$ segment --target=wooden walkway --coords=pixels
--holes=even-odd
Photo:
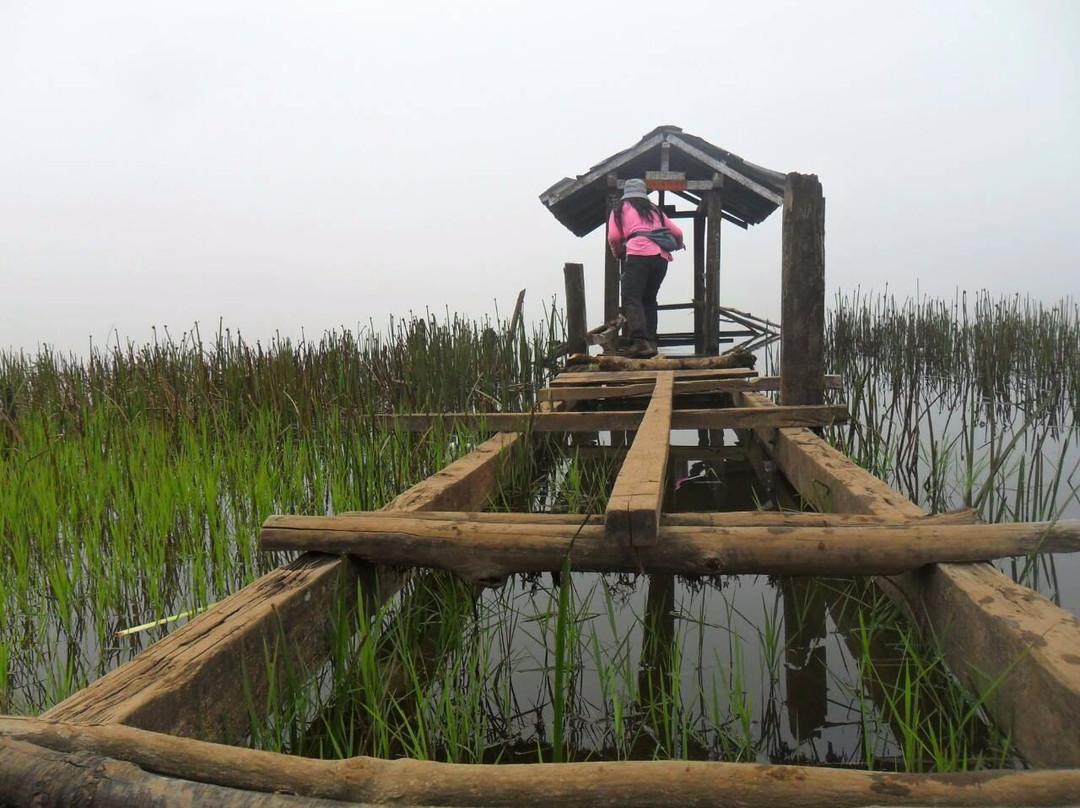
[[[676,792],[684,805],[772,805],[795,799],[802,805],[926,804],[977,805],[1062,804],[1080,793],[1080,733],[1070,732],[1080,717],[1080,682],[1073,671],[1080,642],[1079,621],[978,561],[1007,555],[1080,550],[1078,524],[981,525],[972,511],[930,516],[830,447],[803,424],[824,422],[820,407],[777,407],[759,393],[774,382],[692,371],[656,371],[643,374],[562,374],[542,391],[543,412],[502,415],[520,426],[554,416],[589,415],[559,422],[561,431],[635,429],[604,515],[483,513],[509,451],[528,439],[526,432],[499,432],[466,456],[414,487],[381,511],[329,517],[269,516],[259,537],[265,549],[296,548],[310,552],[217,605],[124,665],[34,720],[0,718],[0,785],[13,767],[47,765],[73,779],[86,757],[132,768],[128,794],[197,794],[223,805],[246,805],[283,789],[319,806],[325,800],[422,805],[581,805],[622,793],[623,783],[635,783],[628,805],[668,805]],[[567,555],[574,570],[700,574],[878,574],[944,643],[954,670],[978,693],[988,678],[1010,669],[988,707],[1032,764],[1050,771],[984,772],[927,777],[799,767],[712,763],[535,764],[523,766],[428,764],[369,760],[309,761],[206,743],[239,741],[247,732],[247,705],[263,703],[269,692],[267,654],[314,671],[329,652],[327,628],[340,605],[353,601],[361,577],[378,600],[392,596],[401,582],[386,566],[443,568],[475,582],[499,580],[512,573],[561,569]],[[830,506],[839,513],[661,513],[671,431],[679,421],[679,396],[702,396],[701,384],[713,385],[718,407],[695,411],[693,423],[732,423],[755,432],[787,478],[808,502]],[[645,385],[650,396],[645,410],[581,413],[552,411],[568,402],[639,398]],[[396,428],[449,428],[460,415],[394,418]],[[842,408],[827,411],[840,421]]]

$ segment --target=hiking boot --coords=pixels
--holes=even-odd
[[[621,355],[627,358],[640,358],[645,359],[655,357],[658,352],[650,343],[647,339],[638,338],[633,340],[631,344]]]

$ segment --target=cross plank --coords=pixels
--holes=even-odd
[[[707,369],[664,371],[652,370],[617,371],[574,371],[561,373],[550,382],[552,386],[585,384],[590,385],[628,382],[653,381],[660,372],[674,372],[676,381],[695,379],[708,379],[749,378],[758,376],[757,372],[748,368],[734,368],[732,369]]]
[[[653,380],[636,383],[613,385],[581,386],[565,386],[542,388],[537,395],[540,401],[567,401],[639,397],[651,396],[654,385]],[[674,395],[742,392],[762,392],[780,390],[780,376],[771,376],[754,379],[710,379],[675,381]],[[840,389],[840,376],[827,376],[825,380],[825,388]]]

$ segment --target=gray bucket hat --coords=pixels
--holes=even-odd
[[[621,199],[642,198],[648,199],[648,190],[645,181],[641,179],[630,179],[625,182],[624,189]]]

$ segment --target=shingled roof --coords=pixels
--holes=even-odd
[[[634,146],[610,156],[576,178],[563,178],[540,195],[540,200],[562,224],[578,236],[583,236],[606,222],[607,174],[614,173],[621,179],[640,177],[659,166],[663,141],[670,143],[670,171],[685,172],[687,180],[711,180],[717,172],[725,177],[722,207],[724,212],[746,224],[757,224],[767,218],[783,201],[785,174],[759,166],[671,125],[663,125],[649,132]]]

